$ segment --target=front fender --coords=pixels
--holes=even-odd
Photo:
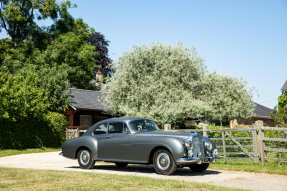
[[[98,154],[98,147],[97,140],[92,137],[88,136],[82,136],[84,137],[80,137],[69,140],[65,142],[62,146],[62,150],[63,156],[68,158],[75,159],[77,158],[77,153],[76,153],[80,147],[84,147],[88,148],[91,152],[94,160],[97,158]]]
[[[178,138],[171,137],[155,136],[141,136],[137,137],[133,137],[133,146],[132,150],[133,158],[136,161],[148,162],[150,154],[158,147],[164,147],[170,151],[175,161],[179,158],[184,157],[185,152],[182,144]]]

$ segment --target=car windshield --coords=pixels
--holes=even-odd
[[[153,121],[149,120],[135,120],[130,122],[129,123],[129,127],[130,127],[132,131],[155,131],[160,129],[155,125],[155,123]]]

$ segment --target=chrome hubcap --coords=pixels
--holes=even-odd
[[[83,165],[87,165],[89,163],[90,159],[90,155],[88,151],[82,151],[80,155],[80,161]]]
[[[170,159],[168,154],[164,153],[160,153],[157,157],[157,163],[158,167],[162,170],[166,170],[170,165]]]

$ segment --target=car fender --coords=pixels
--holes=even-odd
[[[174,159],[175,160],[179,158],[184,157],[185,151],[183,146],[179,139],[174,137],[156,136],[138,136],[140,137],[133,138],[133,156],[135,160],[148,162],[150,154],[151,154],[159,147],[163,147],[169,150],[171,153]]]
[[[77,152],[78,152],[80,148],[88,148],[91,152],[94,160],[96,160],[98,155],[98,147],[97,140],[90,136],[84,136],[76,138],[66,141],[62,146],[62,152],[64,157],[70,158],[74,159],[77,158]]]
[[[212,143],[213,147],[214,150],[216,147],[215,143],[209,138],[204,136],[203,135],[203,140],[204,142],[208,142]]]

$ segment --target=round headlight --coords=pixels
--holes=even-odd
[[[205,142],[205,146],[207,150],[211,151],[212,149],[212,144],[209,142]]]

